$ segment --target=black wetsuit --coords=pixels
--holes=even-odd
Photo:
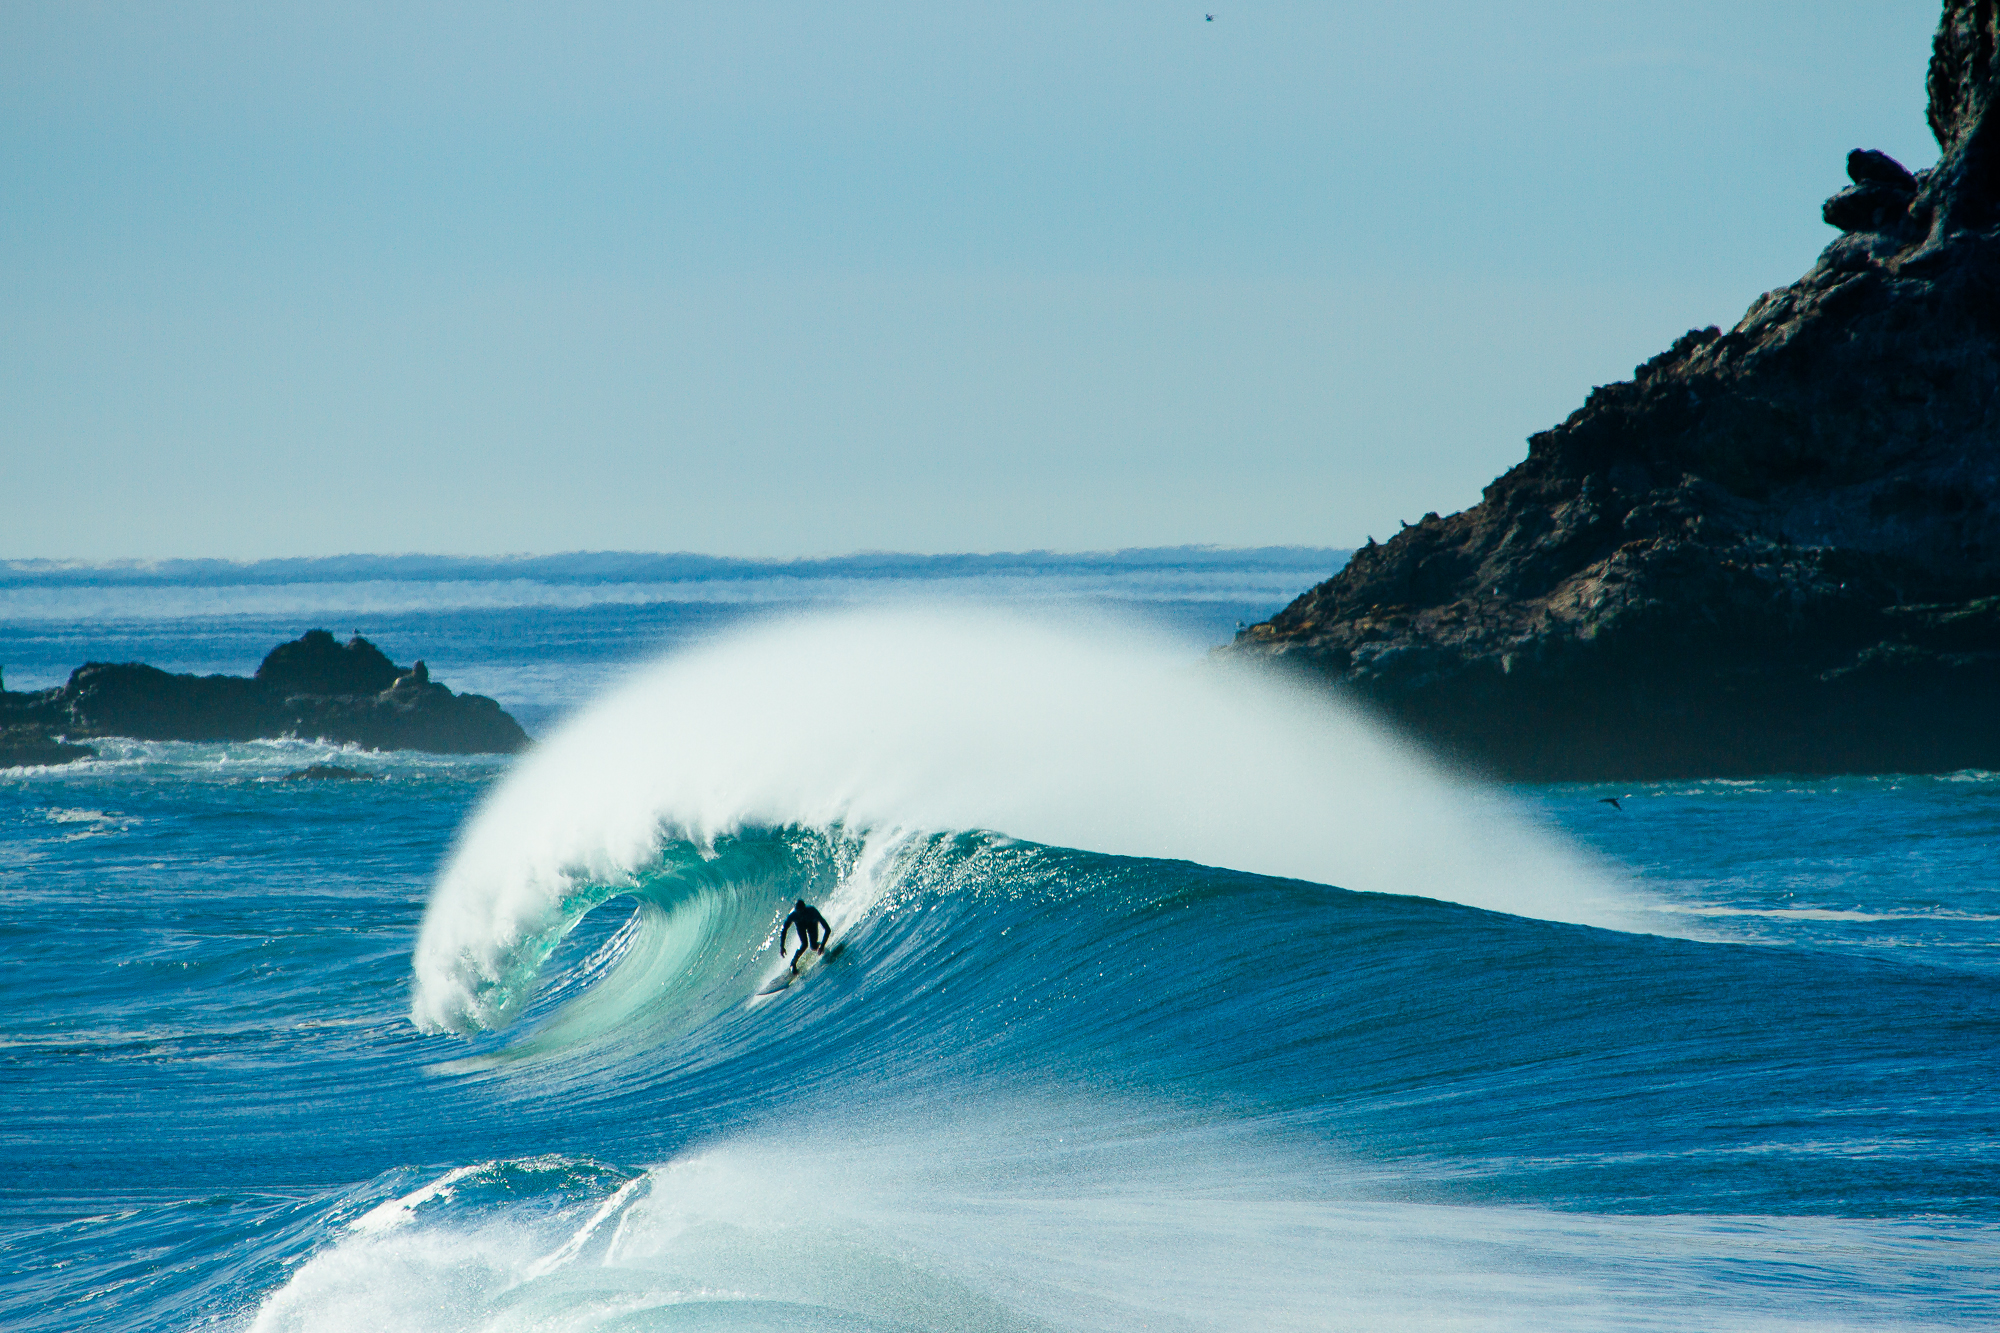
[[[787,933],[796,925],[800,938],[799,950],[792,960],[794,967],[809,946],[824,954],[826,941],[830,934],[830,925],[814,907],[798,900],[781,928],[780,951],[785,950]]]

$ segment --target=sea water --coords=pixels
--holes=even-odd
[[[355,630],[454,687],[495,694],[539,739],[519,758],[354,752],[299,739],[225,745],[108,741],[91,763],[0,773],[0,1101],[0,1324],[9,1329],[459,1330],[1837,1328],[1985,1326],[1999,1307],[2000,774],[1495,788],[1451,772],[1342,703],[1211,660],[1205,649],[1319,575],[1206,566],[1177,581],[1171,569],[864,588],[807,580],[731,593],[503,580],[19,584],[0,593],[7,687],[42,687],[90,657],[239,673],[307,627]],[[841,946],[796,987],[757,996],[784,967],[774,936],[795,897],[821,905]],[[370,781],[286,781],[312,762],[361,770]]]

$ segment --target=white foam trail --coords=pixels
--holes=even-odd
[[[459,1030],[508,1022],[522,997],[496,1002],[481,996],[517,949],[558,929],[562,895],[576,882],[615,883],[651,861],[670,836],[704,843],[748,825],[992,830],[1034,841],[1118,854],[1173,858],[1372,891],[1416,894],[1521,914],[1617,926],[1635,921],[1619,891],[1574,853],[1434,766],[1341,702],[1261,674],[1188,661],[1185,649],[1122,627],[1059,628],[991,610],[898,608],[813,616],[742,631],[659,663],[583,712],[525,757],[470,821],[432,896],[416,951],[413,1019],[425,1030]]]
[[[1918,911],[1874,911],[1808,908],[1770,909],[1726,906],[1681,905],[1661,905],[1652,910],[1663,912],[1706,917],[1756,917],[1787,920],[1871,923],[1890,921],[1946,921],[1987,922],[2000,920],[2000,916],[1944,910]]]
[[[492,1169],[497,1163],[488,1162],[453,1169],[441,1177],[407,1194],[379,1205],[349,1223],[349,1229],[364,1232],[379,1232],[388,1230],[407,1222],[421,1205],[440,1198],[451,1198],[454,1186],[460,1181]]]
[[[614,1216],[620,1216],[621,1226],[614,1234],[614,1247],[623,1222],[622,1210],[650,1183],[649,1177],[639,1176],[627,1182],[601,1204],[584,1224],[558,1248],[528,1266],[524,1275],[530,1280],[544,1276],[567,1264],[575,1261],[605,1221]]]

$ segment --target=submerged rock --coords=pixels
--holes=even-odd
[[[1383,545],[1369,544],[1337,575],[1238,637],[1233,651],[1283,660],[1346,686],[1451,753],[1505,777],[1573,779],[2000,767],[2000,113],[1994,6],[1947,0],[1929,71],[1930,121],[1943,153],[1936,167],[1913,174],[1882,153],[1857,149],[1847,160],[1852,184],[1827,202],[1825,220],[1844,230],[1800,281],[1761,296],[1731,330],[1695,329],[1531,442],[1526,460],[1487,486],[1481,504],[1445,519],[1432,514]]]
[[[424,663],[401,669],[359,635],[342,646],[325,630],[316,630],[271,651],[254,677],[174,675],[140,663],[85,663],[59,689],[0,695],[0,723],[77,737],[122,736],[153,740],[236,741],[293,736],[378,749],[411,749],[450,753],[511,753],[525,747],[528,737],[490,697],[456,693],[430,680]]]
[[[286,773],[281,780],[287,782],[306,781],[374,781],[375,775],[360,770],[332,764],[315,764]]]

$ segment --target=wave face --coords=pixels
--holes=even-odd
[[[1990,881],[2000,776],[1483,791],[1433,767],[1337,704],[1218,669],[1150,639],[978,611],[893,610],[789,620],[717,639],[636,673],[519,760],[352,754],[292,741],[230,746],[108,743],[99,762],[0,778],[0,872],[15,889],[0,1002],[21,1018],[0,1046],[0,1123],[35,1183],[0,1181],[0,1324],[15,1330],[222,1328],[237,1333],[656,1333],[661,1330],[1807,1329],[1983,1327],[2000,1292],[1992,1053],[2000,1044],[2000,893]],[[777,922],[803,896],[833,919],[833,948],[801,982],[778,992]],[[374,782],[287,783],[287,772],[334,759]]]
[[[2000,1290],[2000,1241],[1990,1220],[1952,1216],[1989,1189],[1990,1151],[1953,1111],[1909,1119],[1909,1106],[1962,1096],[1986,1058],[1957,1031],[1926,1031],[1908,1015],[1942,1011],[1956,978],[1855,978],[1825,961],[1553,923],[1448,904],[961,832],[905,835],[889,843],[814,829],[746,829],[703,845],[672,841],[624,890],[634,907],[609,936],[558,959],[531,1036],[451,1068],[502,1077],[521,1116],[700,1126],[695,1142],[654,1166],[615,1168],[579,1157],[483,1161],[420,1181],[381,1182],[260,1312],[256,1329],[435,1328],[799,1329],[1796,1327],[1970,1323]],[[799,894],[826,902],[839,949],[790,991],[754,996],[780,966],[768,944],[777,916]],[[1761,1000],[1786,996],[1779,1023]]]

